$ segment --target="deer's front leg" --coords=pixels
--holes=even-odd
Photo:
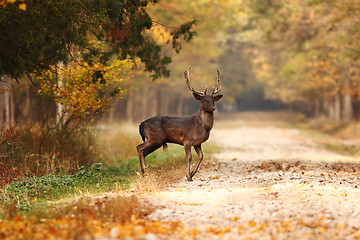
[[[188,162],[187,167],[187,171],[186,176],[188,181],[193,181],[192,178],[190,171],[191,163],[191,157],[192,159],[191,152],[191,144],[185,143],[187,144],[184,144],[185,151]]]
[[[195,175],[200,165],[203,158],[203,153],[201,147],[201,143],[200,145],[194,146],[194,148],[198,155],[199,159],[193,171],[191,171],[191,178]]]

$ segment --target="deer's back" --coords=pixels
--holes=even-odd
[[[159,141],[166,142],[174,143],[183,144],[185,139],[189,139],[189,135],[193,133],[196,125],[196,116],[190,117],[177,117],[161,116],[157,116],[146,120],[140,124],[140,128],[143,128],[143,133],[146,138],[159,142]]]

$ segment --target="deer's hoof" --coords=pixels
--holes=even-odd
[[[188,180],[188,182],[193,182],[193,179],[191,178],[186,180]]]

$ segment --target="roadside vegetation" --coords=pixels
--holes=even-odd
[[[154,210],[152,206],[142,200],[139,194],[158,191],[171,183],[184,177],[186,160],[183,147],[171,144],[165,152],[161,148],[147,157],[147,175],[143,177],[140,174],[139,160],[137,154],[136,147],[141,141],[137,131],[137,125],[124,123],[122,124],[103,124],[87,128],[86,133],[79,139],[70,138],[64,143],[62,151],[70,155],[74,153],[74,158],[56,156],[56,168],[43,168],[42,172],[37,171],[39,163],[34,161],[13,161],[12,169],[21,176],[13,178],[8,175],[2,174],[9,181],[3,182],[0,191],[0,239],[48,239],[53,237],[57,239],[71,239],[97,236],[114,237],[132,237],[152,233],[158,234],[169,233],[174,231],[181,232],[182,227],[176,223],[163,223],[149,220],[145,217]],[[33,154],[33,149],[23,149],[24,141],[23,135],[19,133],[19,137],[13,143],[12,147],[19,151],[12,151],[8,145],[6,156],[10,159],[16,157],[20,151],[24,159]],[[74,159],[92,159],[87,164],[76,169],[77,163]],[[54,159],[50,153],[44,150],[40,156],[48,156],[48,160]],[[212,151],[205,145],[205,154]],[[12,129],[13,132],[22,132],[18,129]],[[2,142],[2,151],[6,143]],[[81,155],[80,146],[84,150]],[[20,170],[27,169],[26,173]],[[64,166],[74,166],[69,168]]]
[[[146,192],[154,192],[174,181],[184,177],[184,172],[186,161],[183,147],[171,144],[166,152],[160,149],[147,158],[148,172],[147,176],[141,177],[136,147],[141,141],[137,131],[137,125],[124,123],[122,124],[100,124],[96,126],[85,128],[79,138],[71,137],[70,132],[67,140],[57,146],[63,146],[62,152],[68,155],[56,154],[53,148],[45,149],[52,145],[44,141],[41,155],[36,152],[37,148],[24,148],[31,146],[28,134],[32,132],[26,131],[27,137],[23,137],[24,132],[17,128],[3,130],[3,134],[7,131],[12,131],[12,145],[4,147],[6,142],[2,142],[3,157],[7,156],[11,159],[16,157],[21,153],[21,159],[14,161],[10,173],[19,172],[19,177],[11,178],[3,173],[3,177],[11,180],[4,182],[0,194],[0,236],[4,238],[15,236],[19,239],[24,238],[29,238],[45,239],[49,234],[58,238],[71,239],[80,237],[103,236],[141,236],[149,233],[160,234],[170,233],[183,234],[184,230],[180,223],[172,222],[161,222],[152,221],[146,218],[154,209],[151,205],[141,199],[140,194]],[[280,127],[294,127],[302,129],[323,148],[353,155],[357,153],[345,148],[341,149],[343,143],[339,139],[341,131],[327,132],[318,127],[313,127],[318,119],[308,119],[302,115],[283,112],[246,112],[233,115],[221,116],[222,120],[217,122],[216,128],[242,123],[233,120],[241,115],[240,119],[255,118],[260,120],[249,124],[259,124],[263,121],[270,121],[276,123]],[[39,161],[20,161],[29,158],[34,154],[46,158],[48,162],[55,161],[51,166],[39,168]],[[214,146],[205,145],[205,156],[214,151]],[[86,165],[76,168],[78,163],[85,159],[91,160]],[[54,141],[59,135],[55,137],[47,137],[48,141]],[[16,168],[27,169],[26,173]],[[186,232],[188,236],[197,232]],[[356,125],[349,123],[348,128]],[[36,139],[32,134],[32,142]],[[329,126],[337,127],[328,122]],[[339,140],[334,144],[334,138]],[[330,149],[336,147],[340,149]]]
[[[54,236],[65,239],[94,237],[104,230],[106,238],[127,237],[140,229],[146,233],[148,227],[161,233],[165,228],[182,231],[180,226],[169,222],[167,226],[142,219],[153,209],[137,198],[137,193],[152,191],[184,176],[185,155],[183,147],[171,146],[163,153],[161,148],[147,158],[148,171],[146,177],[141,177],[136,147],[141,142],[136,125],[118,122],[139,122],[152,116],[161,115],[185,116],[194,114],[199,108],[187,90],[182,73],[187,66],[194,66],[194,87],[210,85],[213,81],[217,70],[221,71],[224,99],[216,106],[220,113],[230,113],[221,118],[231,118],[235,111],[297,110],[304,114],[274,113],[258,113],[258,120],[250,124],[259,124],[270,119],[277,126],[303,128],[321,148],[353,156],[359,156],[360,82],[359,1],[345,0],[279,0],[275,1],[249,0],[159,1],[155,0],[51,1],[0,0],[0,239],[40,239]],[[218,127],[239,124],[225,119]],[[205,156],[214,149],[204,147]],[[317,117],[311,120],[303,115]],[[107,198],[102,195],[113,195]]]
[[[319,144],[319,147],[330,151],[346,155],[355,157],[360,155],[360,147],[359,143],[360,135],[360,124],[356,121],[338,121],[329,119],[323,116],[317,117],[305,117],[304,114],[298,113],[290,113],[281,117],[289,124],[289,126],[304,130],[307,136],[311,137],[316,144]]]
[[[288,127],[300,129],[317,144],[319,145],[319,148],[349,156],[355,157],[360,155],[360,124],[356,121],[338,121],[329,119],[325,116],[315,117],[307,117],[303,114],[298,112],[282,111],[251,111],[247,112],[243,112],[232,114],[223,114],[217,118],[222,121],[217,122],[217,127],[226,127],[233,126],[235,127],[243,123],[235,120],[241,119],[243,121],[247,121],[247,124],[251,124],[257,126],[261,126],[266,122],[271,122],[273,126],[284,128],[288,128]],[[255,122],[250,120],[257,119]]]
[[[315,142],[319,144],[323,148],[330,151],[346,155],[355,157],[360,155],[359,134],[360,124],[354,121],[349,122],[329,121],[329,119],[322,118],[309,119],[305,119],[302,121],[296,123],[295,126],[307,130],[308,134],[313,138]]]
[[[43,146],[47,146],[48,150],[44,147],[41,153],[36,152],[37,148],[32,148],[28,146],[38,146],[34,141],[39,141],[33,133],[29,130],[25,132],[17,128],[3,130],[3,134],[7,134],[12,137],[12,142],[7,139],[2,140],[1,146],[3,151],[2,155],[7,160],[8,166],[2,166],[2,189],[0,190],[1,216],[15,216],[17,212],[31,211],[39,207],[43,207],[55,201],[80,197],[85,195],[126,190],[141,178],[139,174],[139,161],[137,155],[136,146],[141,140],[134,126],[128,124],[124,126],[114,125],[93,128],[82,135],[67,133],[70,134],[62,139],[62,144],[55,144],[60,149],[54,151],[54,146],[50,148],[52,142],[60,138],[53,136],[44,141]],[[185,159],[182,147],[171,146],[166,152],[160,150],[151,155],[147,159],[150,175],[162,175],[166,179],[167,172],[178,167],[184,163]],[[13,178],[14,173],[19,175]],[[42,163],[37,159],[43,159]],[[4,214],[9,211],[13,213]],[[33,156],[37,156],[36,161]]]

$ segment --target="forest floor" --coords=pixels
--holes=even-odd
[[[126,189],[116,185],[111,188],[95,193],[83,188],[77,187],[78,194],[53,201],[40,201],[29,211],[17,211],[16,202],[4,207],[0,227],[0,239],[92,239],[101,240],[124,239],[149,240],[166,239],[262,239],[360,239],[360,169],[359,154],[360,138],[350,139],[359,134],[350,134],[347,140],[320,133],[319,129],[313,131],[304,129],[299,123],[306,124],[308,120],[300,122],[297,118],[291,119],[288,113],[247,112],[229,116],[221,120],[216,120],[208,143],[204,144],[205,156],[198,172],[191,183],[185,180],[185,160],[183,147],[172,144],[166,152],[159,151],[148,158],[148,174],[144,177],[133,175],[128,177],[129,185]],[[123,164],[125,169],[138,169],[138,158],[130,156]],[[136,140],[128,145],[134,152]],[[114,149],[118,148],[121,137],[115,141]],[[193,151],[193,165],[197,160],[197,155]],[[324,150],[329,148],[343,154]],[[101,177],[93,183],[98,185]],[[135,126],[131,131],[138,132]],[[90,180],[96,176],[90,175]]]
[[[187,182],[184,178],[161,191],[142,195],[143,200],[154,206],[156,210],[149,215],[148,219],[156,222],[177,224],[172,233],[159,234],[149,233],[142,237],[146,239],[205,239],[360,239],[360,164],[355,157],[351,157],[327,151],[307,134],[300,130],[292,128],[272,119],[263,120],[267,116],[260,113],[245,113],[238,118],[220,121],[211,132],[210,141],[218,146],[217,153],[210,156],[206,156],[193,182]],[[193,161],[197,161],[197,156],[193,153]]]

